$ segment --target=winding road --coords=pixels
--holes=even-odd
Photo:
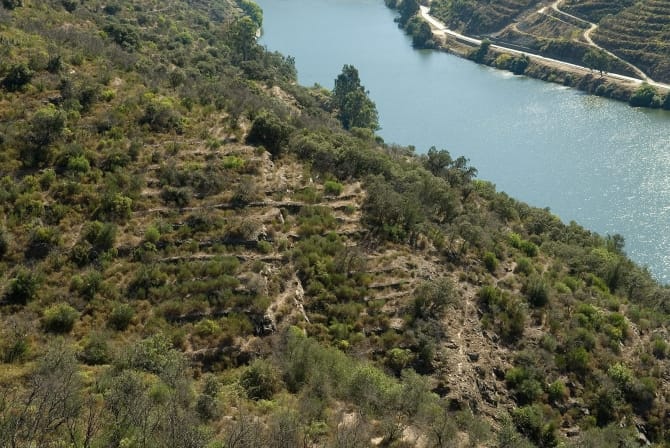
[[[461,42],[474,45],[480,45],[482,41],[478,39],[451,30],[442,22],[430,15],[430,7],[421,5],[420,10],[421,17],[432,27],[433,34],[444,37],[449,36]],[[548,62],[583,71],[591,72],[591,68],[543,56],[536,54],[518,50],[508,47],[499,45],[491,44],[491,48],[513,54],[520,55],[524,54],[543,61]],[[614,73],[604,72],[604,76],[637,84],[647,83],[654,86],[670,90],[670,84],[660,83],[652,80],[638,68],[627,62],[623,61],[631,66],[640,75],[640,79]],[[597,25],[579,18],[563,12],[558,9],[561,0],[558,0],[549,7],[564,15],[591,25],[591,27],[585,33],[585,37],[590,44],[597,48],[600,48],[597,44],[593,43],[590,37],[591,32],[597,27]],[[609,54],[621,60],[619,57],[603,49]],[[546,6],[537,12],[546,12]]]

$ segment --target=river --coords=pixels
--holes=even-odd
[[[256,0],[265,12],[261,43],[269,48],[295,57],[300,83],[306,85],[320,84],[331,89],[344,64],[352,64],[358,68],[363,83],[377,105],[382,129],[378,132],[387,142],[415,146],[418,153],[426,152],[430,146],[449,150],[453,156],[465,155],[479,171],[478,177],[496,183],[497,189],[534,206],[548,207],[564,221],[574,221],[603,235],[618,233],[625,237],[625,251],[634,261],[646,266],[663,283],[670,283],[670,112],[634,109],[623,103],[584,94],[576,90],[488,68],[442,52],[412,49],[409,38],[392,22],[395,14],[384,6],[383,0]]]

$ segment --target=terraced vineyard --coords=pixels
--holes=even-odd
[[[670,0],[646,0],[635,4],[616,15],[606,17],[600,22],[597,30],[593,37],[595,42],[613,52],[619,56],[636,65],[655,80],[666,82],[670,81]]]
[[[633,5],[636,1],[632,0],[566,0],[561,5],[561,9],[569,13],[586,19],[592,22],[598,22],[608,15],[613,15],[617,14],[626,8]]]
[[[479,34],[497,31],[512,23],[521,13],[539,4],[540,0],[504,0],[500,1],[484,0],[465,1],[461,0],[437,0],[432,3],[431,14],[448,24],[449,26],[467,33]]]

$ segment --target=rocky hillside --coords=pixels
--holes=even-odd
[[[375,133],[376,113],[355,68],[346,65],[333,90],[298,87],[292,60],[258,46],[255,39],[263,14],[252,2],[194,1],[3,0],[0,14],[0,320],[0,447],[283,447],[610,446],[668,442],[668,291],[624,256],[622,236],[602,237],[495,191],[465,159],[434,148],[419,157],[409,148],[386,145]]]

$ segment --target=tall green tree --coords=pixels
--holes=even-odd
[[[228,35],[231,48],[235,53],[234,62],[239,62],[251,60],[258,54],[260,49],[256,41],[256,37],[258,26],[250,16],[245,16],[233,23],[228,30]]]
[[[345,129],[350,129],[355,127],[364,128],[375,130],[379,129],[378,115],[375,103],[369,98],[368,93],[361,83],[358,71],[353,65],[344,65],[342,72],[335,80],[335,85],[333,91],[333,95],[338,111],[338,118]]]
[[[602,77],[604,71],[610,70],[611,62],[609,55],[605,51],[598,49],[590,49],[583,55],[582,61],[586,66],[593,70],[599,71]]]
[[[415,0],[402,0],[399,5],[398,8],[400,15],[398,19],[399,24],[404,27],[411,18],[416,15],[419,10],[419,3]]]

